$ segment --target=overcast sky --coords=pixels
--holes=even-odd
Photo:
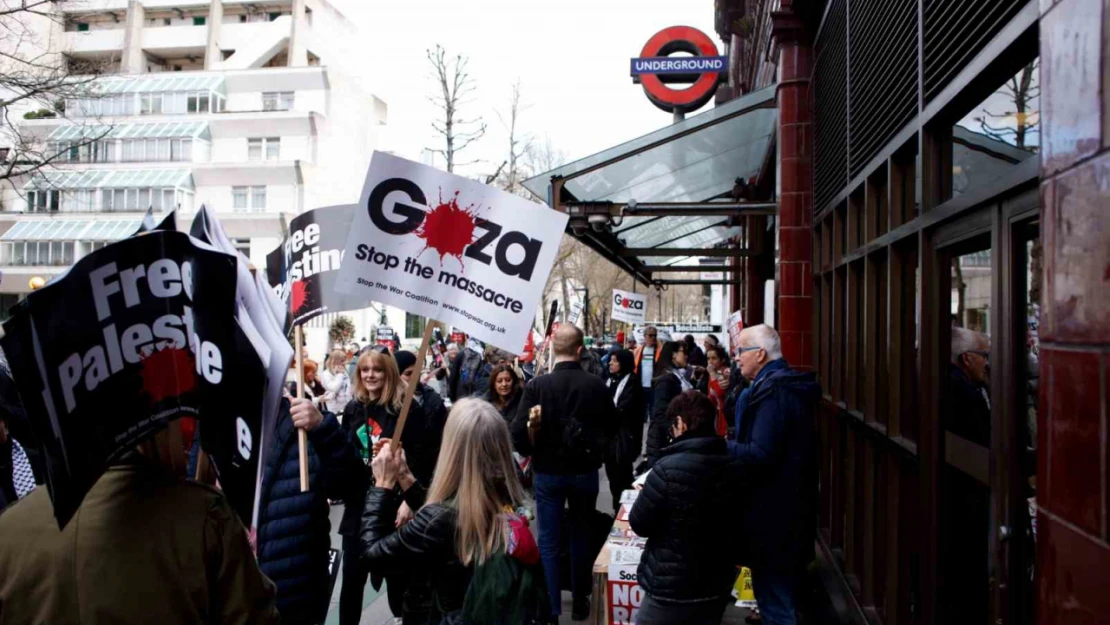
[[[701,29],[721,45],[713,31],[713,0],[563,0],[554,3],[535,0],[412,0],[385,2],[374,0],[332,0],[360,29],[366,45],[365,63],[371,91],[389,104],[389,127],[382,148],[419,161],[423,147],[443,147],[429,125],[439,112],[426,99],[435,87],[424,50],[438,44],[469,57],[469,67],[476,86],[473,103],[463,110],[464,117],[483,116],[489,128],[486,137],[458,157],[462,160],[482,159],[487,162],[459,171],[470,176],[495,169],[507,152],[507,133],[495,112],[507,113],[511,85],[519,76],[527,109],[522,114],[522,129],[542,141],[545,136],[572,161],[670,124],[671,116],[649,104],[640,86],[633,84],[629,75],[629,60],[637,55],[651,35],[669,25],[689,25]]]

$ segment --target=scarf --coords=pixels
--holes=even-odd
[[[671,370],[680,381],[682,393],[683,392],[693,389],[692,384],[688,380],[685,374],[685,369],[677,369]]]
[[[618,401],[628,382],[628,381],[632,376],[631,374],[623,376],[620,381],[612,397],[614,406],[618,406]],[[611,384],[613,380],[611,378],[610,382]]]
[[[33,472],[28,459],[23,449],[16,440],[11,439],[12,447],[13,483],[17,498],[22,498],[32,491],[36,485]]]

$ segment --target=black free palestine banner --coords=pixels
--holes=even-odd
[[[338,292],[335,287],[356,205],[337,205],[304,212],[291,220],[289,234],[278,248],[267,254],[267,281],[287,305],[294,325],[301,325],[311,319],[324,313],[358,309],[366,306],[368,302],[363,299]]]
[[[516,351],[525,343],[568,219],[567,215],[478,182],[380,152],[374,153],[351,229],[336,288],[364,306],[374,300],[460,328],[478,339]]]
[[[260,415],[233,415],[230,409],[246,391],[250,378],[235,324],[235,258],[204,247],[184,233],[153,231],[107,246],[79,260],[69,271],[29,296],[4,327],[3,346],[23,402],[47,459],[49,487],[58,524],[64,525],[110,462],[171,420],[183,416],[202,417],[215,432],[221,419],[240,420],[240,434],[259,440],[251,425]],[[238,480],[228,477],[236,485],[226,491],[232,502],[252,500],[255,492],[237,493]]]

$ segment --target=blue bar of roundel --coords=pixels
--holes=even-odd
[[[726,72],[728,65],[728,56],[700,57],[648,57],[631,59],[631,75],[654,74],[685,74],[713,72],[717,73]]]

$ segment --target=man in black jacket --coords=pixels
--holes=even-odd
[[[594,510],[599,489],[599,471],[611,436],[615,433],[614,421],[608,417],[613,405],[607,389],[600,378],[582,370],[579,361],[583,345],[583,334],[577,327],[565,323],[555,331],[553,341],[555,364],[551,373],[534,379],[527,385],[511,430],[514,447],[519,454],[533,457],[540,552],[544,567],[553,613],[557,617],[561,612],[559,556],[564,508],[569,502],[571,519],[570,546],[574,620],[585,620],[589,614],[590,572],[593,554],[589,553],[588,522]],[[539,421],[529,424],[531,409],[538,406],[540,410]]]
[[[742,499],[740,473],[728,453],[726,441],[717,435],[715,428],[717,409],[711,400],[697,391],[688,389],[669,403],[667,416],[675,442],[664,449],[662,457],[655,465],[633,507],[629,519],[632,530],[648,541],[638,569],[637,580],[646,593],[636,620],[639,625],[681,623],[688,625],[717,625],[721,620],[733,584],[738,553],[733,539],[721,536],[717,529],[721,521],[738,518]]]

